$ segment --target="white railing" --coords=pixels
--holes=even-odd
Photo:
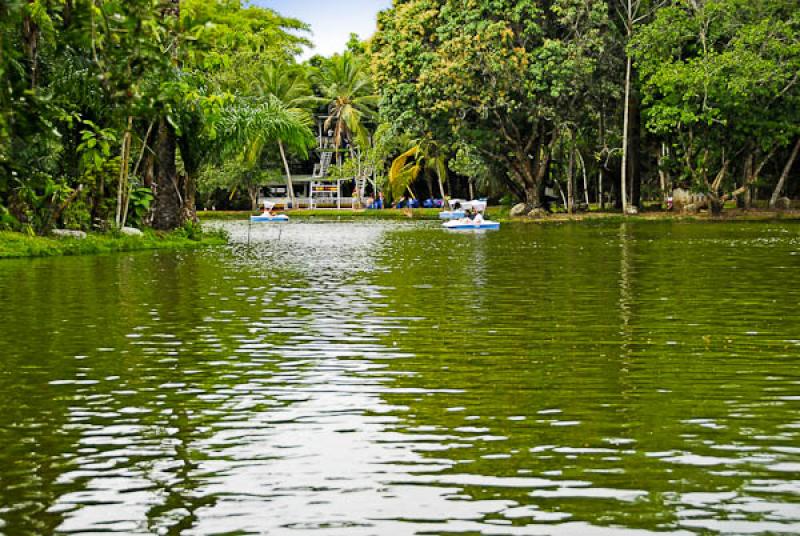
[[[343,209],[352,209],[354,199],[349,196],[347,197],[341,197],[340,200],[335,197],[325,198],[327,197],[313,197],[313,208],[336,208],[339,206]],[[288,197],[263,197],[259,199],[259,207],[263,206],[265,201],[268,203],[273,203],[276,209],[281,210],[286,209],[290,201]],[[295,203],[293,208],[311,208],[312,199],[304,196],[295,196]]]

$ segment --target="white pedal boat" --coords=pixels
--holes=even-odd
[[[487,220],[477,223],[471,221],[457,220],[452,220],[441,224],[444,228],[452,230],[496,230],[500,228],[500,223],[495,221]]]
[[[283,214],[271,215],[273,216],[265,215],[254,215],[250,217],[250,222],[285,222],[289,221],[289,217]]]
[[[264,212],[259,215],[253,215],[249,218],[251,222],[285,222],[289,221],[289,217],[284,214],[271,214],[271,210],[275,207],[275,203],[264,200],[263,204],[263,208]]]
[[[477,200],[467,201],[463,199],[449,199],[448,202],[450,209],[439,213],[439,219],[446,220],[454,220],[463,219],[466,215],[466,210],[471,210],[477,212],[485,212],[487,204],[485,200]]]

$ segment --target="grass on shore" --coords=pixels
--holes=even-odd
[[[721,215],[716,217],[705,211],[697,213],[686,213],[660,210],[652,211],[644,211],[634,215],[625,216],[620,212],[595,211],[576,213],[571,215],[563,212],[551,214],[543,218],[511,217],[508,209],[500,209],[491,213],[492,219],[502,222],[519,222],[535,224],[577,222],[598,223],[644,222],[757,222],[780,221],[800,221],[800,211],[760,210],[725,209]]]
[[[228,240],[220,233],[202,233],[191,236],[182,229],[171,233],[157,233],[147,229],[141,237],[121,235],[110,233],[91,233],[85,239],[31,236],[23,233],[0,231],[0,258],[38,257],[84,255],[159,249],[186,249],[225,244]]]

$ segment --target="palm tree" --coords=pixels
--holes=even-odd
[[[222,158],[237,157],[248,167],[254,167],[260,161],[263,151],[268,144],[279,142],[282,148],[284,143],[289,148],[307,157],[308,148],[314,145],[314,135],[309,126],[310,120],[307,115],[288,107],[275,96],[269,96],[262,99],[239,99],[225,110],[218,129],[218,142]]]
[[[291,113],[304,118],[309,124],[311,121],[311,115],[308,108],[312,102],[312,90],[302,67],[275,61],[266,65],[259,78],[255,83],[256,87],[256,92],[267,98],[271,97],[280,101]],[[287,190],[291,204],[295,206],[293,183],[284,145],[284,141],[280,137],[277,141],[279,150],[285,170],[287,183]]]
[[[394,160],[389,172],[388,178],[393,199],[399,197],[414,182],[422,171],[436,175],[442,199],[445,199],[444,184],[447,174],[446,158],[439,143],[429,138],[423,138],[409,142],[412,146]]]
[[[357,143],[364,147],[369,146],[369,136],[364,124],[375,117],[379,97],[374,92],[371,78],[366,63],[349,52],[340,55],[336,55],[323,64],[314,78],[316,85],[321,97],[315,98],[315,102],[326,105],[328,110],[328,116],[324,125],[325,130],[333,128],[333,140],[337,155],[337,165],[341,164],[339,149],[345,140]]]

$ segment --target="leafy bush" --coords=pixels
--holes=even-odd
[[[128,224],[137,227],[143,226],[147,217],[150,212],[151,207],[154,197],[151,189],[146,187],[137,187],[132,190],[130,196],[128,218]]]
[[[19,222],[12,216],[6,207],[0,205],[0,230],[11,230],[19,226]]]

